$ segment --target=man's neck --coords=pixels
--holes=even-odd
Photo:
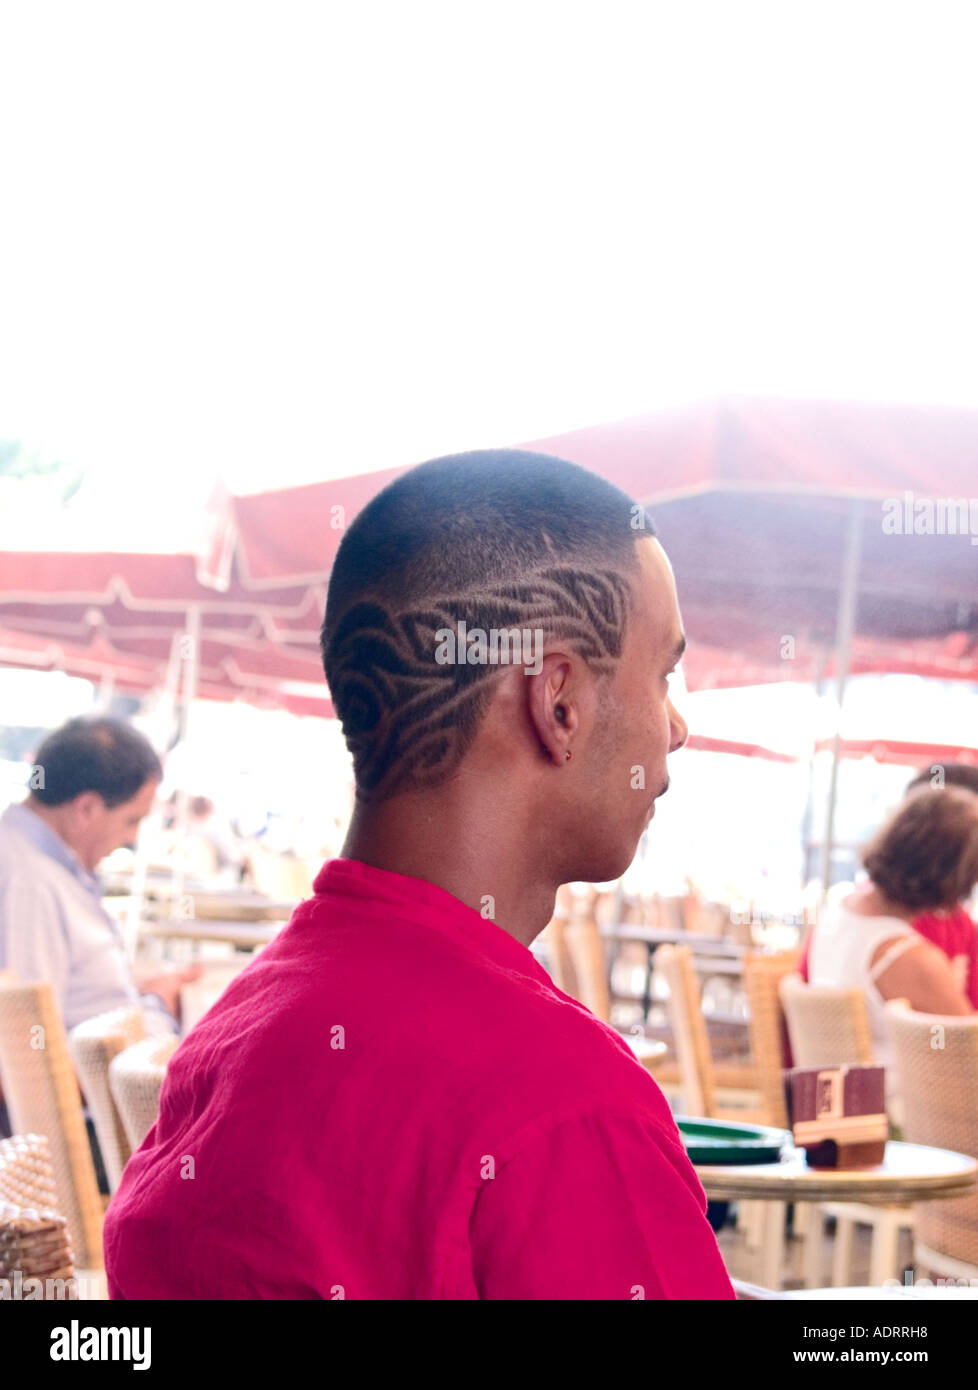
[[[72,843],[66,822],[58,807],[48,807],[30,795],[22,804],[47,826],[75,856],[84,870],[89,873],[94,873],[94,869],[89,866],[80,850]]]
[[[442,795],[437,802],[420,794],[400,797],[376,806],[357,804],[342,851],[342,857],[424,881],[441,888],[498,925],[527,947],[552,918],[557,885],[541,874],[531,836],[505,822],[505,815],[451,803]]]

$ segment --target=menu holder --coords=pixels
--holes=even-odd
[[[857,1168],[875,1166],[883,1162],[888,1132],[888,1121],[885,1104],[885,1072],[882,1066],[854,1064],[835,1067],[795,1068],[785,1073],[786,1102],[795,1145],[804,1149],[809,1166],[815,1168]]]

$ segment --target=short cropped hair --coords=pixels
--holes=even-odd
[[[636,541],[655,532],[643,509],[617,487],[566,460],[519,450],[492,450],[445,457],[421,465],[391,483],[358,514],[342,538],[331,575],[321,641],[323,663],[333,703],[353,758],[358,798],[380,800],[400,791],[436,785],[451,775],[464,755],[485,712],[498,665],[467,658],[438,664],[436,634],[464,622],[469,632],[542,630],[546,637],[564,637],[599,676],[610,674],[621,654],[630,599],[629,576],[639,569]]]
[[[978,801],[973,794],[958,788],[921,789],[910,794],[863,850],[863,864],[876,887],[889,899],[913,911],[954,907],[969,896],[978,880]]]
[[[110,809],[132,799],[148,780],[159,781],[164,773],[159,758],[145,737],[126,722],[106,717],[81,717],[73,719],[45,738],[35,754],[36,773],[31,780],[31,795],[44,805],[53,807],[65,804],[84,792],[97,792]]]

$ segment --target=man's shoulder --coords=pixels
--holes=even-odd
[[[620,1035],[580,1004],[559,992],[549,982],[513,974],[491,974],[471,988],[463,987],[449,1006],[431,1017],[424,1029],[426,1066],[442,1069],[453,1087],[459,1084],[481,1093],[488,1108],[531,1117],[566,1106],[573,1108],[588,1097],[603,1106],[616,1100],[626,1105],[649,1103],[654,1109],[662,1097],[652,1078]]]
[[[550,1072],[572,1077],[575,1088],[592,1076],[603,1084],[614,1085],[625,1092],[640,1091],[652,1080],[622,1035],[583,1006],[561,995],[541,991],[540,1012],[541,1036],[547,1039],[547,1048],[536,1053],[534,1059],[537,1066]]]
[[[64,932],[73,916],[82,905],[78,903],[75,882],[67,871],[14,829],[0,825],[0,932],[13,927],[37,932],[44,928]]]
[[[24,848],[34,848],[24,833],[14,806],[8,806],[0,816],[0,861],[15,855]]]
[[[58,895],[58,889],[73,882],[72,876],[62,865],[45,853],[15,826],[0,825],[0,888],[16,885],[28,885],[39,893],[55,899]]]
[[[57,882],[60,875],[49,870],[57,870],[59,866],[45,854],[14,826],[6,826],[0,823],[0,889],[9,884],[45,884]]]
[[[335,953],[313,941],[307,929],[320,925],[329,930],[331,917],[307,904],[300,907],[287,928],[232,985],[211,1015],[212,1034],[236,1034],[240,1015],[252,1015],[256,996],[262,998],[262,1020],[257,1029],[268,1045],[280,1033],[292,1047],[297,1034],[322,1035],[323,1009],[337,1006],[336,1018],[346,1021],[351,1044],[389,1049],[394,1067],[464,1071],[474,1081],[478,1072],[493,1077],[536,1077],[540,1085],[580,1087],[591,1078],[598,1089],[638,1090],[654,1084],[623,1038],[582,1005],[560,992],[535,960],[522,971],[474,951],[453,948],[440,933],[428,933],[412,922],[397,944],[388,936],[386,951],[378,951],[376,938],[365,938],[363,951],[350,952],[350,933]]]
[[[37,856],[42,852],[36,843],[34,836],[31,832],[32,824],[38,819],[21,803],[11,803],[0,815],[0,855],[18,855],[26,852]]]

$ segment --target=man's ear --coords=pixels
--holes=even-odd
[[[573,691],[574,660],[565,653],[551,653],[543,658],[540,672],[524,677],[528,682],[528,708],[532,725],[543,752],[555,765],[564,765],[573,747],[574,737],[580,726],[580,712]]]
[[[100,811],[104,809],[104,802],[101,796],[95,790],[81,793],[73,799],[72,805],[76,815],[81,821],[88,821]]]

